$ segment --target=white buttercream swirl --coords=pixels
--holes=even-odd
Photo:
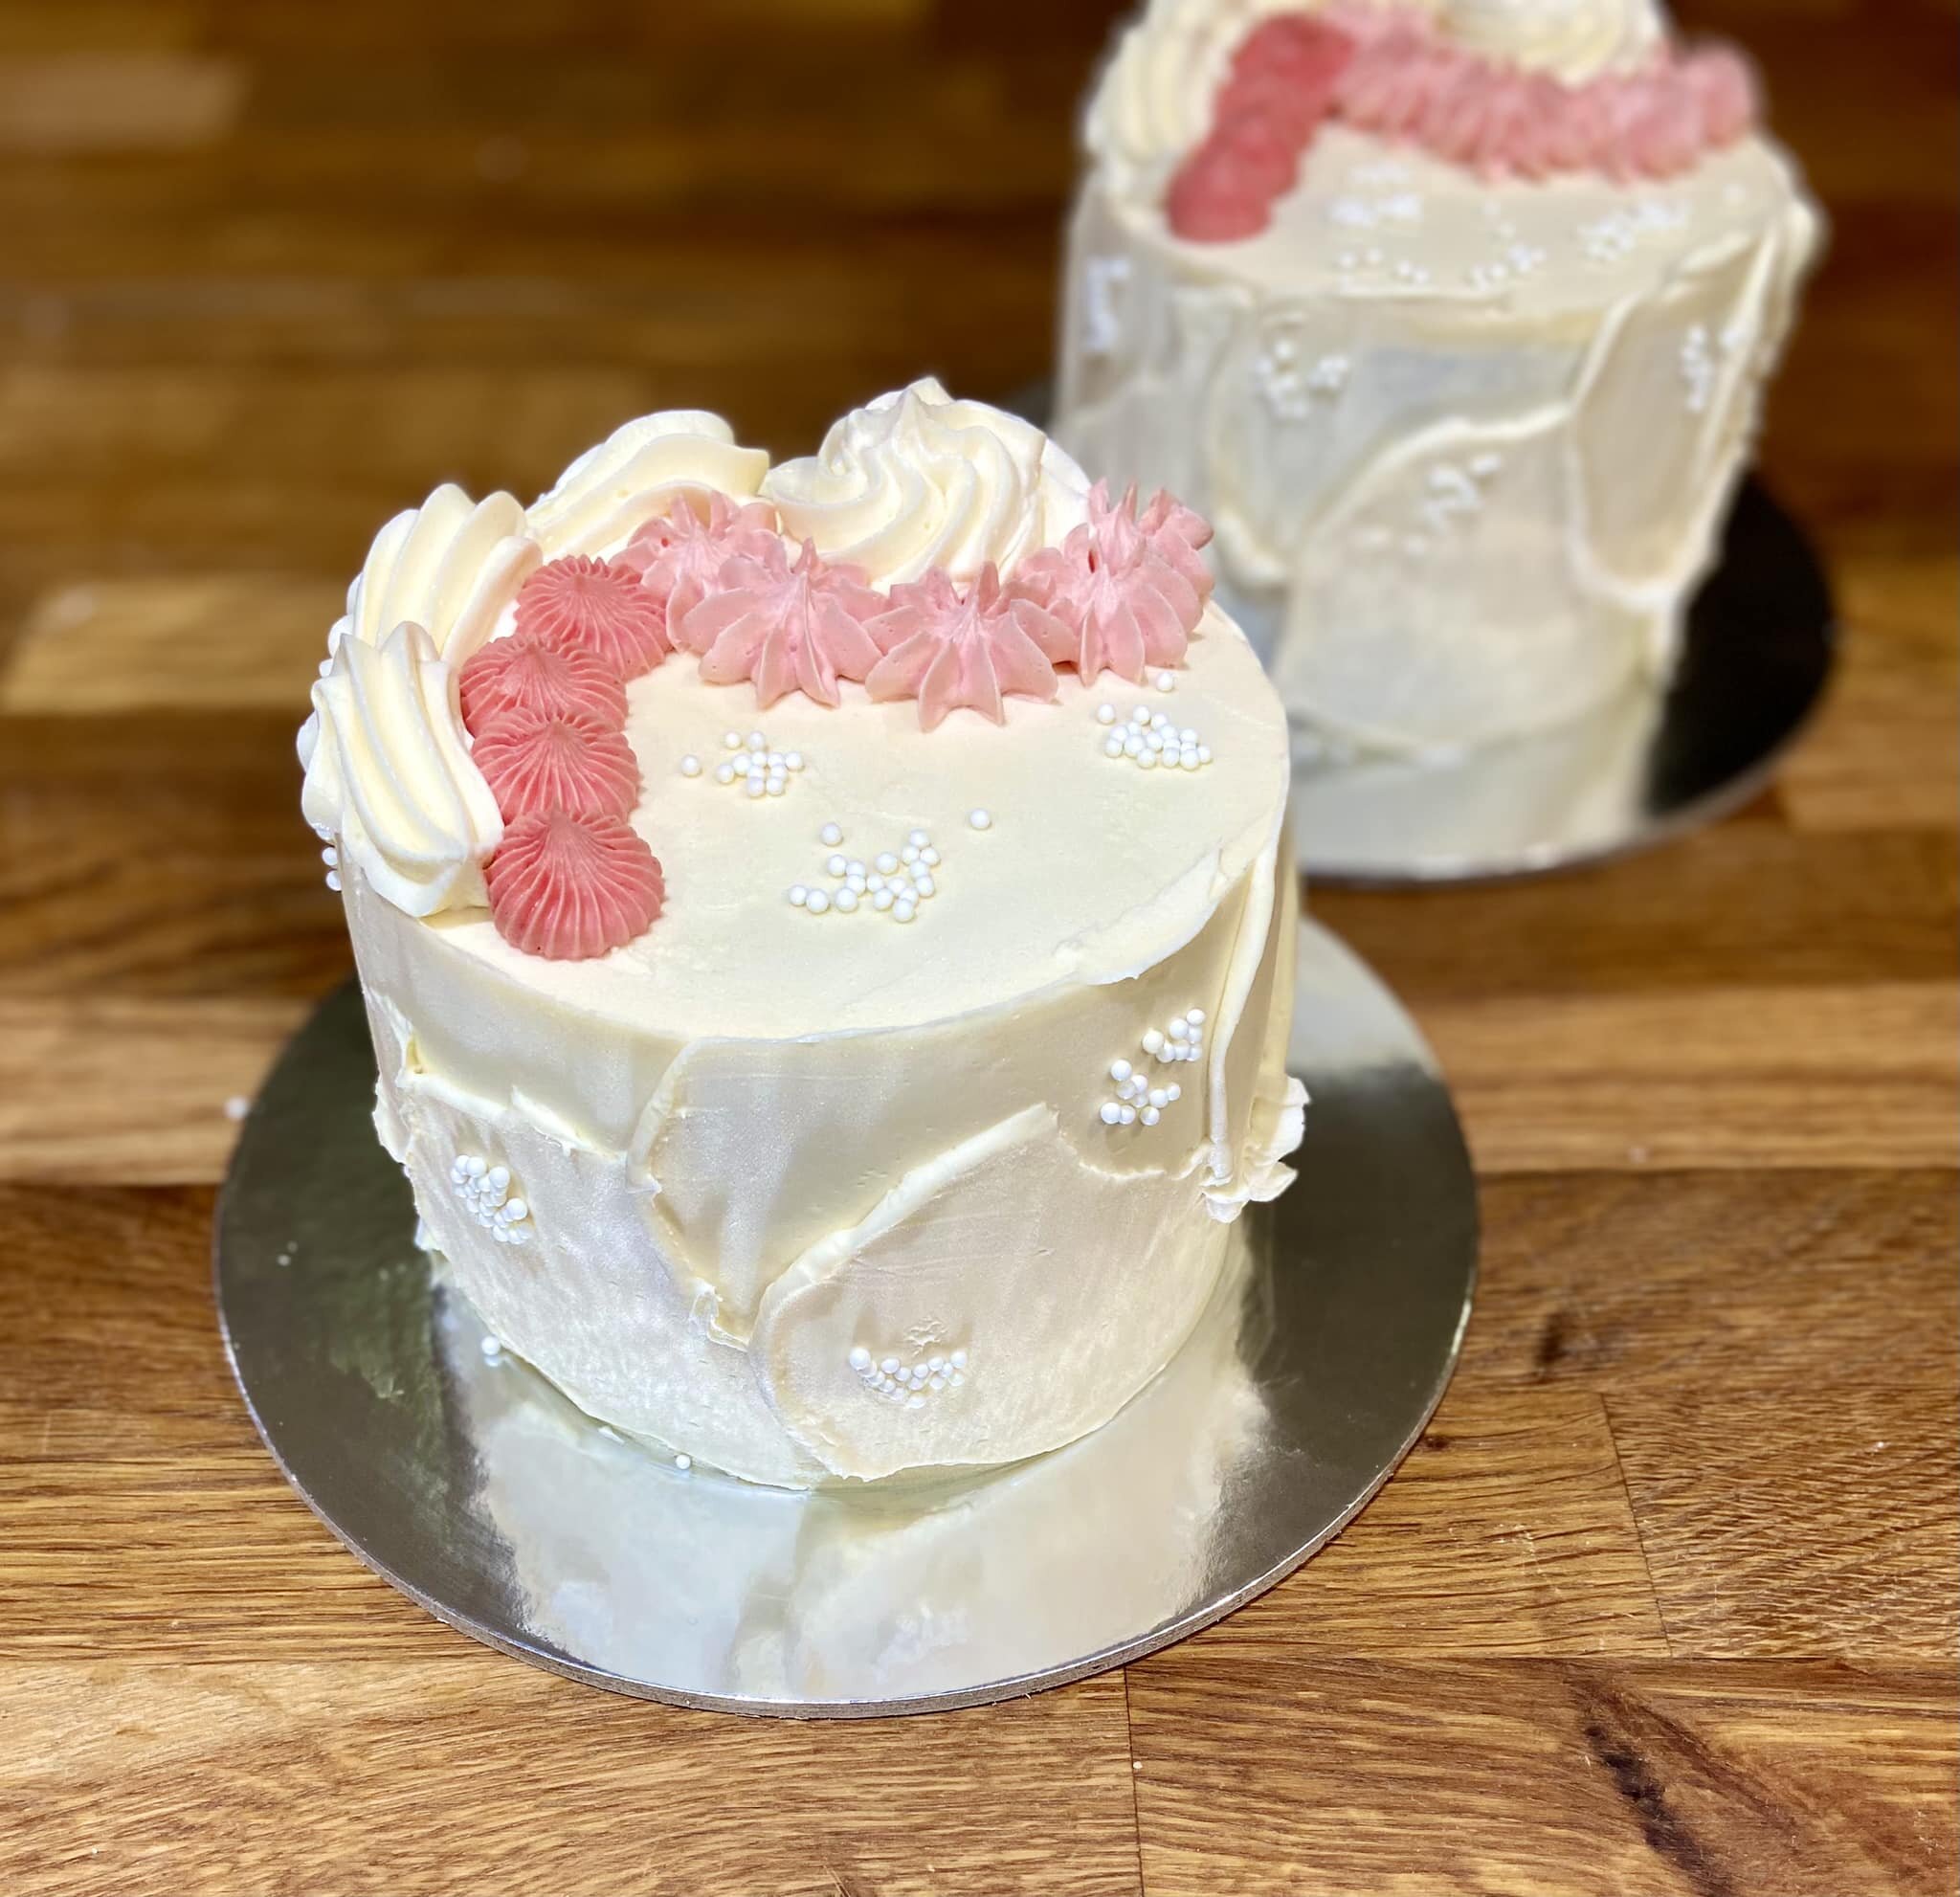
[[[1637,67],[1651,60],[1666,36],[1657,0],[1444,0],[1439,22],[1445,33],[1470,50],[1495,61],[1527,71],[1545,73],[1568,84],[1579,84],[1606,73]]]
[[[420,625],[403,622],[379,641],[345,636],[312,693],[314,710],[300,732],[298,749],[305,774],[301,810],[317,831],[335,837],[343,865],[356,865],[378,895],[412,916],[485,902],[480,863],[501,839],[502,824],[495,798],[471,758],[458,705],[455,667],[443,659],[429,634]]]
[[[817,456],[777,464],[763,483],[762,493],[776,505],[785,533],[813,541],[821,555],[861,566],[878,588],[916,580],[936,567],[957,580],[970,580],[991,561],[1006,575],[1025,553],[1058,543],[1086,517],[1087,480],[1079,466],[1034,425],[984,403],[953,400],[937,381],[926,377],[846,415],[831,429]]]
[[[769,465],[767,452],[736,446],[731,427],[720,416],[701,411],[671,411],[651,414],[625,424],[603,442],[577,458],[528,512],[528,527],[550,557],[603,553],[617,547],[642,523],[668,509],[677,493],[717,492],[741,500],[754,496]]]
[[[457,667],[487,640],[501,611],[542,558],[541,549],[527,533],[523,509],[511,495],[499,492],[476,503],[458,486],[438,486],[420,506],[392,518],[376,537],[360,574],[349,589],[346,614],[329,633],[329,653],[350,636],[372,646],[407,620],[423,628],[440,656]]]

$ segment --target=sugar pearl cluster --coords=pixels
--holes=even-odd
[[[847,1361],[869,1393],[900,1406],[915,1410],[924,1407],[927,1395],[964,1385],[969,1355],[964,1349],[934,1354],[908,1365],[896,1355],[876,1357],[868,1348],[861,1345],[852,1348]]]
[[[924,828],[912,828],[899,849],[880,852],[869,861],[843,854],[844,830],[835,821],[824,824],[818,840],[832,850],[823,866],[835,886],[830,889],[798,883],[786,892],[791,905],[817,917],[833,911],[848,915],[865,907],[901,924],[915,920],[920,903],[931,900],[938,892],[936,874],[943,859]]]
[[[731,755],[716,766],[712,773],[715,782],[724,786],[741,783],[749,798],[785,795],[791,777],[805,770],[805,759],[800,751],[772,749],[764,731],[754,730],[746,735],[731,729],[724,734],[722,748]],[[681,758],[679,769],[683,776],[694,778],[702,775],[704,767],[700,757],[691,753]]]
[[[1130,713],[1126,723],[1119,724],[1117,706],[1107,702],[1097,708],[1097,722],[1107,729],[1102,745],[1105,755],[1113,759],[1127,760],[1143,770],[1157,769],[1196,770],[1211,763],[1213,754],[1194,728],[1175,726],[1168,714],[1139,704]]]
[[[1157,1125],[1165,1108],[1181,1098],[1181,1086],[1173,1081],[1158,1084],[1125,1058],[1111,1062],[1108,1074],[1115,1095],[1101,1105],[1099,1117],[1105,1126]],[[1164,1029],[1150,1028],[1141,1038],[1142,1052],[1155,1064],[1169,1064],[1200,1060],[1204,1050],[1204,1011],[1194,1008],[1172,1019]]]
[[[479,1224],[490,1230],[496,1242],[519,1245],[528,1242],[532,1235],[528,1205],[523,1197],[511,1194],[512,1178],[507,1167],[489,1164],[481,1155],[458,1155],[452,1165],[451,1186]]]

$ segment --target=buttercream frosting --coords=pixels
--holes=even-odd
[[[1059,541],[1083,517],[1088,482],[1075,463],[1032,424],[984,403],[955,400],[928,377],[856,410],[834,425],[816,456],[776,464],[762,485],[790,536],[809,539],[825,557],[858,566],[878,589],[917,580],[937,567],[956,581],[971,581],[990,563],[1007,577],[1025,552]]]
[[[422,917],[484,902],[480,861],[501,838],[502,825],[496,799],[473,761],[461,719],[455,669],[441,658],[428,632],[405,622],[375,644],[362,637],[341,639],[312,695],[313,710],[299,735],[303,814],[319,834],[334,837],[343,862],[356,869],[378,895],[410,916]]]
[[[732,550],[685,614],[680,652],[624,682],[624,727],[610,705],[527,708],[505,701],[578,681],[479,662],[482,761],[504,789],[501,820],[457,710],[454,674],[412,626],[370,656],[414,658],[421,723],[390,699],[365,725],[331,677],[310,730],[308,815],[339,838],[350,930],[380,1063],[376,1130],[406,1169],[429,1239],[504,1348],[542,1369],[590,1413],[713,1465],[768,1483],[877,1480],[910,1468],[987,1464],[1045,1450],[1101,1423],[1179,1349],[1225,1257],[1223,1225],[1290,1178],[1284,1158],[1301,1127],[1285,1067],[1294,884],[1279,870],[1288,762],[1284,720],[1253,651],[1188,571],[1203,528],[1169,501],[1123,512],[1125,559],[1155,545],[1191,624],[1176,665],[1139,688],[1119,739],[1116,705],[1071,668],[1080,628],[1049,625],[1046,611],[991,560],[957,579],[951,569],[986,548],[1024,565],[1080,528],[1099,546],[1084,481],[1037,430],[922,387],[876,404],[855,464],[868,486],[911,495],[869,529],[848,503],[829,557],[746,508],[708,502],[681,526],[727,534]],[[440,724],[482,826],[434,825],[452,899],[437,921],[390,852],[373,852],[349,829],[345,723],[377,769]],[[677,502],[609,470],[596,482],[611,539],[594,530],[575,554],[530,523],[548,558],[639,571],[637,553],[699,535],[640,531]],[[766,497],[794,536],[794,508],[826,512],[801,475]],[[855,571],[842,549],[863,543],[881,566]]]

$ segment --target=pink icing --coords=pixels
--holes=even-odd
[[[504,939],[520,951],[558,960],[587,959],[605,954],[642,934],[662,910],[665,892],[661,868],[644,840],[618,816],[583,817],[556,811],[523,815],[507,825],[502,842],[484,866],[493,923]]]
[[[1167,191],[1166,213],[1172,231],[1192,241],[1231,241],[1256,234],[1269,225],[1274,204],[1293,187],[1301,156],[1329,116],[1386,140],[1409,142],[1486,175],[1539,179],[1554,172],[1592,169],[1617,180],[1676,176],[1745,134],[1757,120],[1756,91],[1748,64],[1729,48],[1666,49],[1639,72],[1607,74],[1577,85],[1502,65],[1454,43],[1423,12],[1350,4],[1328,15],[1291,13],[1270,16],[1242,41],[1214,106],[1213,132],[1181,164]]]
[[[558,649],[583,648],[601,659],[622,680],[634,678],[655,667],[670,649],[659,601],[642,589],[635,570],[583,554],[551,561],[536,570],[519,591],[515,604],[516,629]]]
[[[555,811],[585,816],[628,816],[639,799],[640,774],[633,750],[620,728],[586,712],[568,711],[554,714],[516,709],[497,721],[475,743],[471,756],[491,790],[505,819]]]
[[[530,635],[513,634],[484,646],[466,662],[458,678],[463,721],[468,731],[479,736],[503,715],[516,711],[544,713],[581,712],[613,725],[624,725],[627,699],[621,680],[604,661],[582,648],[558,649]]]
[[[1015,589],[1076,631],[1073,650],[1067,655],[1086,682],[1107,669],[1129,681],[1141,681],[1149,669],[1180,665],[1210,594],[1213,580],[1198,552],[1211,540],[1211,527],[1194,513],[1160,490],[1139,518],[1133,487],[1120,503],[1111,503],[1106,484],[1099,482],[1089,495],[1089,520],[1072,531],[1062,546],[1031,555],[1015,574]]]
[[[679,645],[679,630],[688,614],[717,585],[722,568],[736,554],[762,559],[776,537],[774,511],[765,502],[750,502],[738,506],[725,496],[715,492],[699,498],[681,497],[671,514],[643,524],[615,562],[639,571],[643,588],[659,602],[670,643]]]
[[[970,708],[997,724],[1004,722],[1004,695],[1050,700],[1057,691],[1054,658],[1066,657],[1074,642],[1070,629],[1032,597],[1004,591],[996,567],[990,562],[964,595],[944,569],[934,569],[919,582],[893,587],[890,607],[869,629],[885,653],[865,680],[873,700],[917,699],[921,729],[932,730],[955,708]]]
[[[677,630],[681,643],[702,654],[701,676],[707,683],[725,684],[752,679],[764,707],[795,690],[829,707],[838,704],[838,679],[863,681],[881,655],[866,625],[886,609],[886,601],[866,586],[861,569],[825,564],[808,540],[792,568],[781,539],[771,536],[762,554],[735,554],[724,565],[715,591],[690,610]]]

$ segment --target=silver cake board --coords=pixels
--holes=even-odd
[[[1338,755],[1296,728],[1291,820],[1300,869],[1313,880],[1379,886],[1440,883],[1534,875],[1625,855],[1715,820],[1759,793],[1822,698],[1833,666],[1836,639],[1834,604],[1822,562],[1806,533],[1752,475],[1742,482],[1726,522],[1716,564],[1692,599],[1684,621],[1682,657],[1671,679],[1641,681],[1585,718],[1552,731],[1440,762]],[[1049,383],[1020,389],[1005,406],[1042,424],[1053,406]],[[1269,650],[1272,631],[1247,614],[1254,644]]]
[[[598,1425],[495,1345],[415,1240],[410,1192],[371,1129],[374,1065],[357,989],[333,995],[286,1049],[249,1115],[216,1214],[214,1284],[224,1342],[253,1418],[288,1481],[355,1555],[442,1620],[501,1650],[590,1685],[687,1706],[791,1717],[865,1716],[951,1708],[1021,1695],[1125,1663],[1213,1622],[1289,1574],[1355,1515],[1415,1440],[1447,1385],[1468,1317],[1478,1252],[1475,1185],[1459,1127],[1431,1053],[1387,990],[1329,934],[1302,925],[1293,1065],[1313,1094],[1295,1188],[1244,1218],[1237,1264],[1192,1338],[1167,1370],[1105,1427],[1068,1448],[982,1476],[791,1493],[707,1473]]]

